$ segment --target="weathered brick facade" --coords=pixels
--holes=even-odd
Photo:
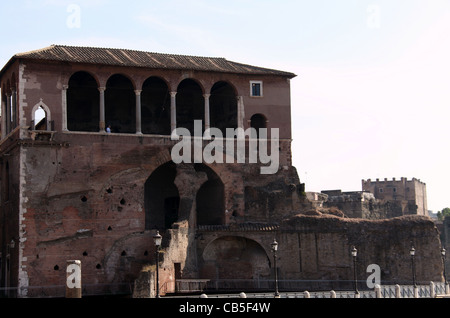
[[[66,279],[65,266],[67,260],[81,260],[84,292],[95,294],[131,294],[133,284],[143,270],[154,270],[155,252],[153,236],[158,229],[163,236],[161,267],[161,287],[163,292],[175,291],[174,280],[182,278],[228,279],[270,279],[272,273],[270,244],[275,237],[280,241],[280,277],[286,279],[349,279],[351,268],[346,255],[349,244],[370,244],[356,238],[357,226],[350,235],[342,218],[333,217],[337,228],[320,226],[328,217],[310,216],[318,226],[296,221],[313,207],[304,195],[304,189],[291,162],[290,80],[295,74],[230,62],[224,59],[179,56],[122,50],[52,46],[47,48],[14,56],[0,73],[2,109],[1,173],[1,287],[15,287],[19,297],[62,296]],[[250,163],[247,151],[245,164],[229,153],[237,141],[233,138],[222,152],[225,163],[174,163],[170,152],[181,140],[169,136],[175,127],[184,127],[192,131],[194,120],[202,120],[203,128],[279,128],[279,164],[276,174],[261,174],[262,162]],[[433,226],[423,220],[409,225],[418,227],[417,234],[406,227],[396,246],[403,249],[403,240],[412,240],[418,249],[429,248],[426,257],[433,265],[431,272],[421,269],[425,280],[440,277],[442,269],[439,265],[439,240]],[[386,270],[386,279],[404,278],[409,275]],[[400,266],[397,260],[379,260],[388,268]],[[205,138],[199,140],[204,149],[213,139]],[[38,118],[38,111],[46,113],[43,119]],[[113,133],[105,132],[110,125]],[[364,247],[369,252],[376,248]]]

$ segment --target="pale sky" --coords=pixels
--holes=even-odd
[[[346,191],[361,191],[361,179],[417,178],[427,184],[428,208],[436,212],[450,206],[450,89],[450,0],[444,0],[229,0],[225,1],[207,0],[121,1],[115,0],[18,0],[1,2],[0,21],[2,32],[0,55],[1,67],[16,53],[42,48],[54,44],[123,48],[165,53],[223,57],[233,61],[292,72],[299,75],[291,81],[293,141],[293,162],[307,191],[339,189]]]

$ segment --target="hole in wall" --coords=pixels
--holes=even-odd
[[[107,229],[108,231],[112,231],[112,227],[110,225]]]
[[[127,255],[126,251],[122,251],[121,256],[126,256]]]
[[[82,196],[84,197],[81,197],[81,201],[83,202],[87,202],[87,200],[88,200],[86,196]]]
[[[113,192],[111,188],[109,188],[105,191],[109,194],[111,194]]]
[[[97,264],[96,267],[96,269],[101,269],[102,268],[101,264]]]
[[[121,205],[125,205],[126,203],[125,199],[122,198],[120,202]]]
[[[58,271],[59,270],[59,266],[57,265],[55,265],[54,268],[55,271]]]
[[[89,255],[88,254],[87,251],[84,251],[82,255],[85,256]]]

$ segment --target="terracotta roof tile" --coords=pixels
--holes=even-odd
[[[223,58],[180,55],[157,53],[123,49],[104,48],[52,45],[48,47],[28,52],[16,54],[13,58],[20,59],[29,59],[46,60],[66,62],[110,65],[117,66],[138,67],[164,69],[173,69],[205,71],[245,74],[264,75],[272,75],[285,76],[291,78],[297,76],[292,73],[233,62]]]

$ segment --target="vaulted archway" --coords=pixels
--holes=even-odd
[[[170,95],[168,86],[165,81],[157,77],[150,77],[144,82],[141,95],[142,120],[142,133],[147,134],[170,135],[171,131],[170,114]]]
[[[105,98],[105,112],[106,124],[111,126],[112,132],[121,133],[136,133],[136,95],[133,84],[130,79],[120,74],[116,74],[109,78],[106,85]]]
[[[203,91],[201,87],[197,82],[192,79],[184,79],[179,85],[177,90],[176,101],[176,115],[177,127],[184,128],[188,129],[193,137],[194,135],[194,120],[203,120],[203,128],[201,133],[203,134],[204,128],[204,118],[205,116]]]
[[[202,256],[202,265],[201,272],[210,274],[202,276],[211,279],[254,279],[271,277],[271,266],[269,258],[263,247],[257,242],[251,239],[239,236],[223,236],[211,242],[204,250]],[[215,277],[210,278],[211,273],[215,273]]]
[[[230,128],[237,129],[237,98],[234,87],[228,83],[223,81],[219,81],[211,88],[210,105],[210,126],[220,129],[225,136],[226,128]]]
[[[99,120],[100,112],[99,103],[100,103],[98,86],[97,82],[93,76],[86,72],[81,71],[72,75],[69,81],[69,86],[67,92],[67,126],[68,130],[72,131],[99,132]]]
[[[178,211],[180,202],[180,198],[178,189],[174,182],[177,174],[176,164],[171,161],[157,168],[149,177],[145,184],[144,194],[145,216],[145,229],[147,230],[154,229],[163,230],[171,228],[172,224],[178,220]]]

